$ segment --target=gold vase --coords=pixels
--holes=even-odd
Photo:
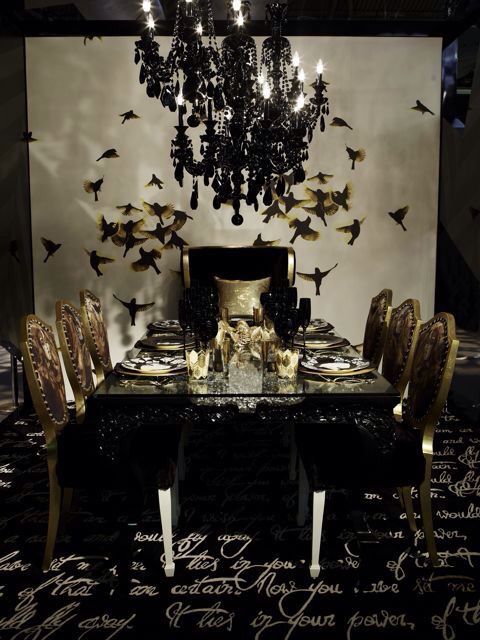
[[[200,351],[192,350],[186,352],[186,356],[187,370],[190,381],[204,380],[208,377],[209,361],[209,351],[201,349]]]
[[[299,349],[278,349],[275,356],[275,370],[279,378],[288,380],[292,380],[296,378],[298,373],[299,353]]]

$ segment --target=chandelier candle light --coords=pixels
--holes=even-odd
[[[159,45],[155,40],[155,22],[150,1],[144,0],[142,6],[145,13],[147,28],[135,45],[135,62],[140,65],[139,81],[146,86],[147,95],[160,100],[163,106],[173,112],[178,111],[178,124],[170,147],[175,179],[183,186],[186,171],[193,179],[190,207],[195,210],[198,206],[198,181],[202,178],[205,185],[213,187],[213,207],[218,210],[223,203],[231,203],[234,209],[233,224],[240,225],[243,221],[240,211],[242,201],[258,210],[260,197],[268,207],[272,202],[274,195],[283,196],[286,187],[285,176],[292,172],[295,184],[305,180],[303,164],[308,158],[308,147],[319,120],[321,132],[325,129],[325,117],[329,112],[326,84],[323,79],[324,66],[321,59],[317,63],[313,97],[307,98],[304,88],[306,77],[297,51],[292,54],[289,40],[282,35],[282,26],[286,21],[287,4],[275,2],[266,5],[266,16],[271,25],[271,36],[263,41],[259,65],[255,40],[244,31],[250,3],[246,0],[232,0],[227,3],[230,22],[229,32],[219,48],[216,41],[211,0],[178,0],[171,48],[166,57],[160,56]],[[199,154],[195,154],[191,136],[198,129]]]

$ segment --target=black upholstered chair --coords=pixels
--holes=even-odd
[[[295,261],[295,253],[293,247],[269,246],[265,247],[247,246],[183,246],[181,260],[181,268],[184,287],[190,287],[193,282],[213,286],[215,285],[214,276],[229,280],[254,280],[271,276],[271,286],[280,286],[288,279],[289,287],[294,285],[296,268]]]
[[[35,315],[28,315],[23,319],[21,328],[22,338],[21,347],[26,375],[36,412],[44,431],[49,479],[49,511],[47,536],[42,567],[47,572],[52,560],[60,517],[62,498],[69,503],[72,489],[77,488],[112,488],[124,490],[127,496],[128,521],[133,524],[139,519],[143,506],[145,493],[152,486],[158,489],[165,554],[165,575],[173,575],[174,567],[172,550],[171,489],[175,481],[178,444],[180,436],[179,430],[174,428],[163,430],[143,428],[134,429],[121,441],[119,463],[113,463],[107,458],[99,455],[95,440],[95,425],[86,421],[82,424],[70,421],[61,366],[52,328]]]
[[[428,553],[433,565],[438,563],[433,527],[430,488],[434,431],[446,399],[452,378],[458,344],[455,338],[455,324],[453,316],[441,312],[421,326],[413,359],[408,398],[404,406],[402,423],[397,423],[389,412],[373,411],[352,411],[350,421],[345,424],[298,424],[295,431],[300,462],[299,525],[303,524],[306,511],[305,482],[309,484],[313,492],[313,518],[311,576],[316,578],[320,572],[319,556],[326,489],[374,490],[382,488],[401,488],[400,497],[406,511],[411,531],[417,530],[411,499],[411,486],[419,487],[420,508]]]

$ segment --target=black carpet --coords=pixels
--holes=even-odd
[[[375,535],[355,535],[359,528],[350,520],[349,496],[338,491],[327,498],[320,578],[314,581],[309,578],[310,520],[303,529],[296,526],[296,484],[288,480],[288,452],[282,428],[251,424],[194,430],[187,448],[187,478],[180,486],[182,513],[175,535],[176,577],[165,579],[160,562],[162,550],[156,495],[152,495],[135,538],[129,597],[119,594],[116,565],[121,495],[93,493],[79,496],[72,516],[59,538],[51,571],[43,575],[40,568],[47,519],[47,481],[43,438],[35,419],[1,425],[0,443],[0,639],[7,640],[146,638],[254,639],[339,638],[366,640],[405,638],[435,638],[449,640],[480,637],[479,569],[480,565],[480,432],[446,414],[437,432],[433,487],[436,532],[442,566],[435,570],[425,562],[423,537],[412,540],[399,507],[391,494],[369,494],[364,501],[367,523]]]

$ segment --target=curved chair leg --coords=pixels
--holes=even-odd
[[[171,491],[170,489],[164,490],[159,489],[158,492],[163,542],[164,546],[165,564],[164,570],[167,577],[173,577],[175,568],[173,560],[172,537],[172,510]]]
[[[422,521],[428,553],[433,566],[438,566],[439,562],[437,552],[434,534],[432,512],[430,487],[432,460],[432,454],[424,454],[426,461],[425,478],[419,488]]]
[[[46,573],[49,569],[52,561],[58,529],[62,495],[62,490],[58,482],[56,474],[56,458],[48,460],[49,486],[49,511],[47,535],[42,566],[42,570]]]
[[[298,502],[297,525],[302,526],[305,524],[308,506],[308,498],[309,488],[307,476],[305,470],[303,463],[300,458],[298,466],[299,467],[298,490]]]
[[[310,569],[310,576],[314,578],[318,577],[320,570],[319,560],[322,531],[323,519],[325,500],[325,491],[315,491],[313,494],[313,504],[312,527],[312,555]]]
[[[411,486],[401,487],[403,502],[403,507],[405,511],[410,529],[413,534],[418,530],[416,524],[411,492]]]

